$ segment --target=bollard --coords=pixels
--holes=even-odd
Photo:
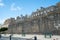
[[[10,40],[11,40],[11,36],[13,35],[10,35]]]
[[[34,40],[37,40],[37,37],[35,35]]]
[[[1,39],[1,35],[0,33],[0,37]]]

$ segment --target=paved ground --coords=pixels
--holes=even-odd
[[[34,38],[34,36],[36,36],[38,40],[55,40],[53,39],[58,40],[60,40],[60,36],[59,35],[55,35],[51,36],[51,39],[48,35],[46,39],[44,35],[39,35],[33,34],[35,35],[27,34],[24,36],[21,35],[23,34],[17,35],[19,34],[14,34],[11,38],[11,40],[33,40]],[[10,40],[10,34],[5,34],[7,35],[2,34],[2,38],[1,36],[0,40]]]

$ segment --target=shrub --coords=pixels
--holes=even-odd
[[[0,29],[0,32],[8,30],[8,28],[4,27]]]

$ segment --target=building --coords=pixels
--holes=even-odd
[[[18,16],[16,19],[12,18],[8,19],[3,23],[5,24],[9,24],[8,28],[10,29],[6,31],[8,32],[6,33],[27,33],[34,34],[35,33],[40,34],[49,33],[53,33],[54,35],[55,30],[59,30],[60,32],[60,17],[59,19],[60,15],[60,3],[55,4],[57,5],[53,5],[46,8],[42,7],[40,8],[42,9],[38,9],[34,12],[32,12],[32,13],[28,18],[27,14],[26,16],[21,15],[21,17]],[[56,32],[56,34],[57,34],[57,33]]]

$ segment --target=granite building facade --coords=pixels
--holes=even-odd
[[[4,25],[7,25],[8,23],[8,31],[7,29],[6,33],[26,33],[33,34],[31,33],[35,34],[33,33],[42,34],[43,34],[47,32],[50,33],[48,32],[54,33],[56,31],[54,30],[59,30],[60,32],[60,3],[55,4],[57,5],[53,5],[46,8],[42,7],[40,8],[42,9],[38,9],[34,12],[32,12],[32,13],[29,17],[28,15],[24,16],[22,14],[20,18],[19,15],[16,19],[14,18],[7,19],[4,23]]]

